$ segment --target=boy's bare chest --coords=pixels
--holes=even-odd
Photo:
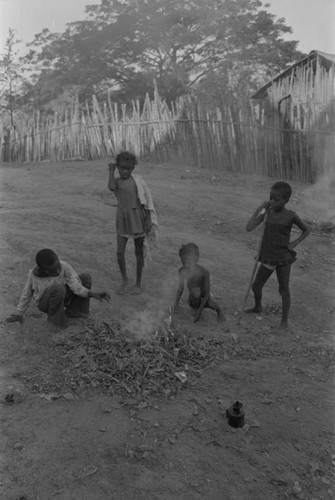
[[[204,274],[201,268],[196,268],[192,270],[184,269],[184,276],[183,276],[186,282],[188,287],[191,288],[195,286],[202,286],[204,279]]]

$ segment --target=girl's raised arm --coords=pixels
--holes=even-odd
[[[246,225],[246,231],[249,232],[256,228],[259,224],[263,221],[266,210],[268,210],[270,206],[270,202],[266,201],[261,204],[254,213],[249,220]]]
[[[115,177],[115,170],[117,166],[115,162],[112,162],[108,164],[109,171],[108,186],[109,190],[114,191],[115,191],[117,187],[117,183]]]

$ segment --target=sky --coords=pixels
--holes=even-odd
[[[57,32],[63,32],[67,23],[85,19],[85,5],[92,4],[99,4],[100,0],[0,0],[0,54],[4,49],[5,41],[8,35],[8,29],[13,28],[16,32],[16,37],[22,41],[21,45],[16,47],[24,54],[24,44],[33,40],[34,36],[45,28]],[[292,27],[294,33],[286,39],[299,41],[298,50],[307,53],[314,49],[329,53],[335,54],[335,0],[268,0],[269,7],[267,9],[276,16],[285,18],[285,24]]]

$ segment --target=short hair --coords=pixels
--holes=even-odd
[[[57,255],[53,250],[49,249],[42,249],[37,253],[35,258],[37,266],[41,268],[47,267],[51,267],[52,266],[59,260]]]
[[[131,163],[135,166],[137,163],[137,156],[127,151],[123,151],[116,156],[116,165],[118,166],[122,160],[123,161],[130,163]]]
[[[288,201],[290,199],[292,192],[292,190],[291,185],[284,181],[278,181],[271,187],[271,191],[275,190],[281,192],[283,198]]]
[[[195,243],[188,243],[186,244],[181,246],[181,247],[179,250],[179,256],[182,257],[186,255],[192,255],[192,254],[198,257],[199,257],[200,253],[199,248]]]

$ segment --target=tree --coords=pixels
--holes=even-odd
[[[63,34],[51,34],[47,29],[35,36],[35,40],[30,45],[31,49],[26,59],[26,63],[32,67],[41,69],[35,75],[33,84],[30,88],[30,97],[38,106],[42,105],[51,98],[55,98],[55,94],[65,92],[68,86],[77,86],[79,90],[78,96],[82,102],[93,94],[115,86],[121,95],[125,83],[129,85],[139,77],[136,65],[137,57],[141,49],[133,39],[134,29],[131,20],[131,16],[124,13],[124,2],[115,2],[115,4],[117,11],[109,11],[109,16],[101,20],[99,16],[82,22],[70,23]]]
[[[14,111],[19,108],[19,101],[23,83],[23,78],[20,72],[20,64],[18,58],[18,53],[15,49],[15,46],[20,42],[16,37],[15,31],[10,27],[5,44],[5,48],[3,53],[0,57],[0,105],[1,109],[9,114],[11,124],[13,127],[14,122],[13,115]]]
[[[124,101],[143,97],[153,86],[153,78],[157,81],[160,94],[168,100],[173,100],[180,95],[192,91],[201,93],[206,88],[222,94],[251,91],[255,82],[282,70],[303,55],[296,50],[297,42],[286,42],[282,37],[293,30],[284,24],[284,20],[275,18],[259,0],[183,0],[102,0],[101,4],[86,6],[87,20],[69,24],[63,34],[45,36],[41,45],[41,35],[36,36],[29,56],[31,64],[43,67],[30,91],[38,89],[40,95],[44,96],[42,89],[46,87],[62,92],[69,86],[78,86],[81,101],[91,94],[101,92],[108,88],[113,88],[115,98]]]
[[[248,92],[250,94],[255,91],[258,86],[271,78],[305,55],[297,50],[297,41],[284,41],[282,35],[291,33],[292,29],[284,24],[284,19],[275,20],[275,16],[263,9],[260,1],[241,0],[237,2],[230,0],[226,2],[227,15],[220,19],[220,25],[217,35],[217,49],[218,59],[209,61],[206,73],[199,83],[197,90],[201,95],[208,95],[212,98],[222,98],[228,94],[240,97]]]

